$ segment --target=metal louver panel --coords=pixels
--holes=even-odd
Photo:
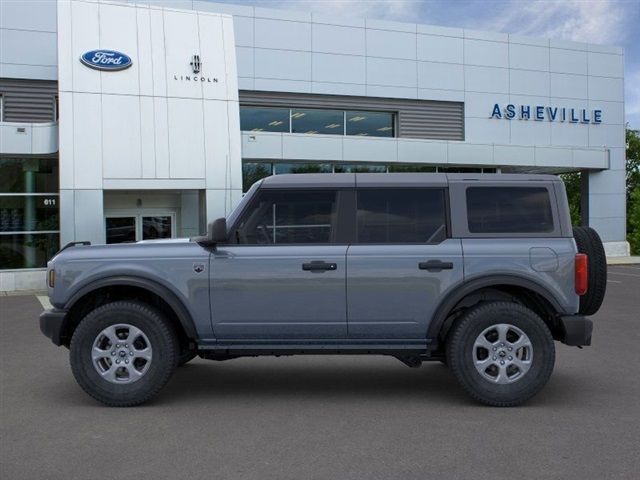
[[[0,95],[2,95],[3,113],[2,119],[7,122],[21,122],[38,123],[55,121],[55,97],[57,94],[57,82],[44,80],[14,79],[0,78]]]
[[[241,105],[336,109],[381,111],[397,113],[397,136],[405,138],[437,139],[442,140],[464,140],[464,102],[458,102],[384,98],[351,96],[306,94],[281,92],[239,91]]]

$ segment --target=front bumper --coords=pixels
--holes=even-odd
[[[62,345],[62,334],[64,322],[67,314],[66,310],[60,310],[54,308],[46,310],[41,313],[39,319],[41,332],[47,337],[51,339],[54,344],[58,346]]]
[[[586,346],[591,345],[591,340],[593,328],[593,322],[588,318],[581,315],[573,315],[569,316],[563,316],[559,318],[564,335],[562,342],[563,343],[570,346]]]

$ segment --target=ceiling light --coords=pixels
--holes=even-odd
[[[310,130],[304,133],[311,134],[316,134],[319,132],[316,130]]]
[[[305,113],[300,112],[296,112],[291,115],[293,119],[294,118],[300,118],[306,115]]]
[[[277,121],[273,121],[268,124],[270,126],[277,126],[283,124],[283,121],[279,121],[275,120]]]
[[[361,133],[356,134],[356,136],[366,136],[369,134],[365,132],[361,132]]]
[[[331,129],[341,127],[341,124],[336,123],[332,123],[332,124],[327,125],[323,128]]]
[[[352,117],[347,121],[354,122],[360,121],[366,119],[366,116],[355,116],[353,117]]]
[[[386,127],[382,127],[377,129],[377,131],[382,131],[380,132],[388,131],[392,129],[393,128],[388,126]]]
[[[265,130],[262,128],[255,128],[250,131],[256,132],[259,132]]]

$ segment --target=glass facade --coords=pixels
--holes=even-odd
[[[322,109],[240,106],[240,122],[242,131],[299,133],[386,137],[395,137],[395,112],[351,111]]]
[[[0,158],[0,269],[35,268],[45,267],[48,260],[59,248],[59,209],[58,162],[57,158]]]

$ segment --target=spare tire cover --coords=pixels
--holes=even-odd
[[[598,311],[602,304],[605,295],[607,283],[607,268],[606,257],[601,239],[596,231],[589,227],[574,227],[573,232],[578,252],[588,255],[588,289],[586,293],[580,297],[580,302],[579,313],[586,315],[593,315]]]

